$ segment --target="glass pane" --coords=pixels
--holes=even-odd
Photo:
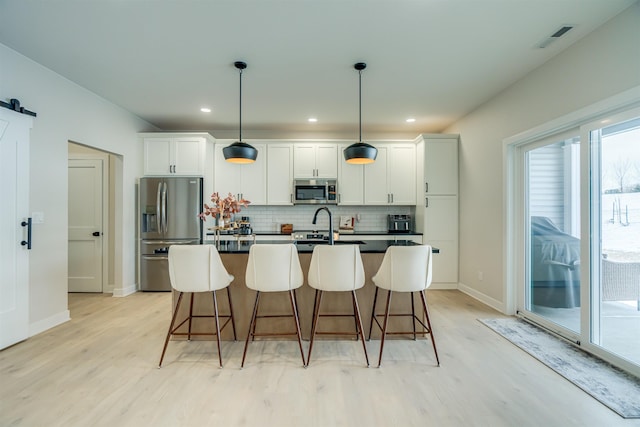
[[[526,154],[526,165],[527,175],[526,186],[528,255],[526,309],[550,321],[577,333],[580,329],[580,256],[579,221],[579,139],[575,137],[531,150]]]
[[[640,365],[640,118],[598,129],[591,133],[592,155],[592,217],[594,229],[592,233],[592,342],[615,354]]]

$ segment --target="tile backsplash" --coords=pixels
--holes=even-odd
[[[249,206],[236,216],[248,216],[255,233],[280,232],[280,223],[292,223],[294,230],[329,229],[328,215],[324,212],[319,213],[316,226],[312,224],[313,216],[318,206],[302,205],[294,206]],[[332,213],[334,229],[338,230],[340,215],[360,216],[360,220],[355,223],[355,231],[378,232],[387,232],[387,215],[394,214],[414,215],[416,208],[408,206],[337,206],[327,206]]]

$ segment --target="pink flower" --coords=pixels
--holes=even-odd
[[[208,215],[214,217],[221,214],[224,217],[230,217],[231,214],[239,213],[243,207],[247,207],[251,202],[245,199],[238,200],[230,192],[225,199],[220,197],[218,192],[214,192],[210,197],[211,205],[205,203],[203,206],[203,211],[198,216],[204,221]]]

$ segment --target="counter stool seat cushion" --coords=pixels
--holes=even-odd
[[[328,245],[316,245],[313,251],[308,274],[308,282],[311,287],[318,290],[327,291],[351,291],[362,288],[365,282],[364,270],[358,245],[342,245],[338,246]]]
[[[277,292],[293,290],[301,287],[304,281],[302,269],[300,265],[298,253],[295,245],[291,244],[257,244],[250,247],[245,279],[246,286],[250,289],[262,292]]]

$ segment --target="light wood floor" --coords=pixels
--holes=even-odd
[[[430,341],[396,339],[387,341],[382,368],[365,368],[361,345],[354,341],[317,341],[309,369],[302,369],[296,341],[251,343],[245,369],[239,370],[244,342],[223,342],[224,369],[219,369],[213,342],[170,342],[163,369],[156,368],[170,317],[170,293],[139,293],[125,298],[80,294],[70,295],[70,309],[73,320],[0,352],[0,426],[424,426],[639,426],[640,420],[625,420],[516,347],[478,322],[477,318],[500,318],[500,314],[457,291],[428,291],[428,298],[442,367],[436,367]],[[376,361],[380,341],[367,342],[372,364]],[[246,331],[238,331],[243,339]]]

